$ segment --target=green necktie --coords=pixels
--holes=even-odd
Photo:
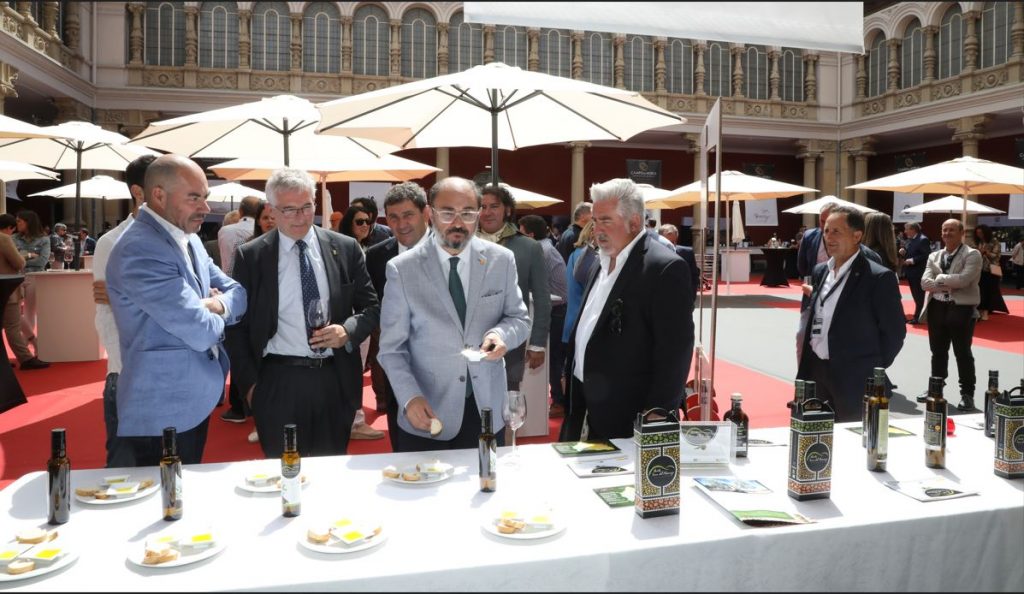
[[[459,261],[458,256],[449,258],[450,270],[448,281],[449,287],[449,291],[452,297],[454,305],[460,320],[464,327],[467,305],[462,282],[457,269]]]

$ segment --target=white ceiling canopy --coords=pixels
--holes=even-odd
[[[863,53],[863,2],[517,2],[467,2],[463,3],[466,22],[637,34],[821,50]]]

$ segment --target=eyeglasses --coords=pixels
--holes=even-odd
[[[478,219],[480,212],[477,210],[469,210],[455,211],[451,209],[441,209],[437,210],[434,210],[434,212],[440,222],[446,224],[451,223],[455,220],[456,216],[462,220],[462,222],[469,224],[474,222]]]
[[[283,208],[275,207],[285,218],[293,218],[300,215],[300,214],[304,216],[311,214],[315,208],[315,204],[309,203],[301,207],[285,207]]]
[[[353,219],[353,224],[357,226],[369,226],[372,222],[368,219],[355,219],[354,221]]]

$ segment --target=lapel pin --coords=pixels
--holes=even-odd
[[[486,263],[486,259],[482,256],[478,258],[478,262],[480,265],[484,265]]]

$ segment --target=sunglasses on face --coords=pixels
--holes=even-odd
[[[369,226],[372,222],[368,219],[355,219],[353,222],[354,225],[359,226]]]

